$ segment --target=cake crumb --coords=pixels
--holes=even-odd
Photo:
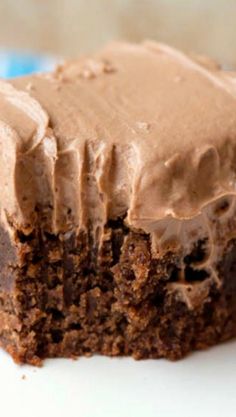
[[[22,380],[26,380],[26,375],[24,373],[21,377]]]
[[[26,86],[26,90],[28,91],[32,91],[34,87],[33,86],[32,82],[29,82]]]
[[[138,121],[136,124],[138,128],[145,131],[149,131],[150,127],[150,124],[146,122],[142,121]]]
[[[175,75],[174,82],[177,83],[178,83],[182,81],[183,79],[181,76],[177,75],[176,77]]]

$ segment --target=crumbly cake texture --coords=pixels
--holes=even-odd
[[[158,358],[179,359],[192,350],[205,348],[236,336],[236,76],[232,73],[222,71],[217,64],[206,58],[186,55],[167,46],[148,41],[140,45],[113,43],[94,55],[61,65],[52,73],[0,82],[0,300],[0,343],[12,356],[16,362],[38,365],[47,357],[74,357],[96,353],[112,356],[131,355],[136,358]]]

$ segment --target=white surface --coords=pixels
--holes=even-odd
[[[75,361],[69,360],[54,360],[46,361],[43,368],[35,368],[27,366],[18,366],[14,364],[8,355],[0,350],[0,415],[6,417],[143,417],[234,417],[236,408],[236,342],[231,342],[202,352],[198,352],[181,361],[173,363],[162,360],[152,361],[135,361],[131,359],[113,359],[97,357]]]

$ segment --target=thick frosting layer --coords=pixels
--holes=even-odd
[[[0,165],[1,211],[8,219],[27,229],[33,227],[38,207],[44,214],[42,220],[44,227],[55,232],[68,230],[71,224],[85,229],[90,222],[99,238],[107,219],[125,215],[130,227],[141,229],[152,233],[153,242],[160,242],[164,235],[180,235],[178,227],[185,230],[191,219],[197,222],[208,205],[225,196],[235,195],[236,189],[236,79],[235,74],[222,71],[216,64],[205,58],[190,57],[165,45],[149,41],[141,44],[112,43],[95,55],[61,65],[54,73],[15,79],[9,83],[1,81],[0,86]]]

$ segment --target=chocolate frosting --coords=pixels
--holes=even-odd
[[[185,240],[194,235],[191,230],[202,230],[203,235],[209,232],[208,222],[201,220],[207,218],[210,208],[224,197],[232,199],[236,192],[236,75],[222,70],[213,62],[205,58],[186,55],[165,45],[148,41],[141,44],[113,43],[94,55],[64,64],[51,73],[37,75],[0,82],[0,159],[1,214],[9,222],[13,222],[26,231],[33,227],[39,208],[43,215],[41,221],[46,229],[54,232],[67,231],[72,226],[81,229],[91,225],[98,240],[108,219],[124,216],[129,227],[151,232],[154,248],[166,241],[170,242],[174,236]]]

